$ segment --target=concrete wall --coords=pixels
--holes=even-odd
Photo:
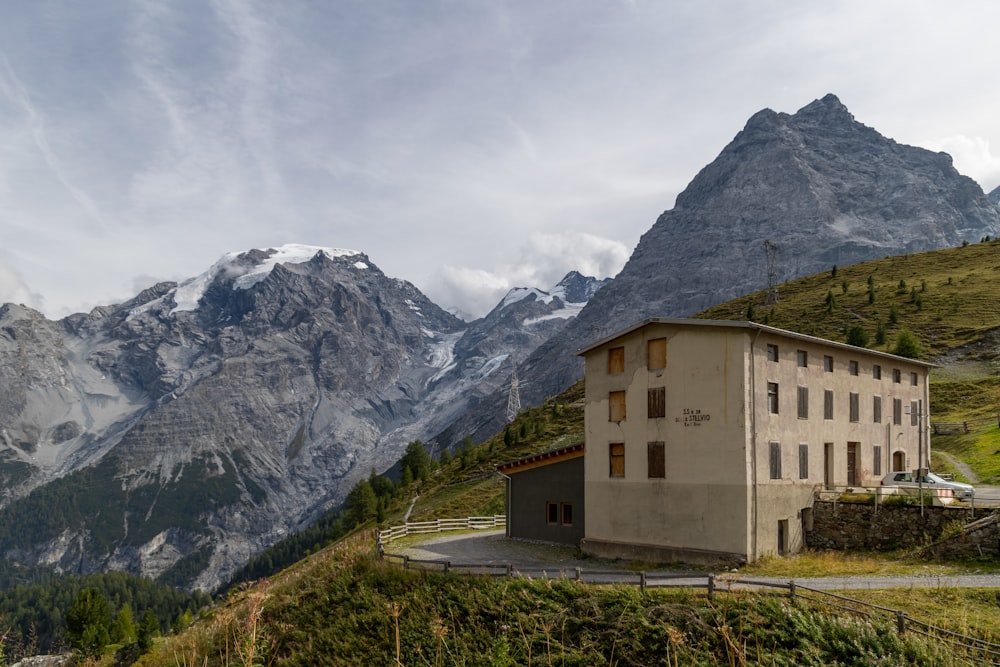
[[[747,554],[747,466],[743,338],[721,327],[710,331],[667,325],[652,325],[615,340],[613,344],[590,352],[586,358],[586,495],[587,517],[585,551],[606,556],[615,542],[673,555],[675,549],[743,555]],[[659,338],[667,338],[667,368],[651,371],[646,364],[647,341]],[[665,443],[665,478],[649,478],[647,447],[650,442]],[[647,389],[654,387],[666,387],[665,417],[647,418]],[[609,443],[625,443],[625,477],[610,477]],[[609,421],[609,392],[626,390],[626,419]],[[625,347],[625,373],[608,374],[608,348]]]

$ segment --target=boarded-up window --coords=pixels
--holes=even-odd
[[[648,388],[648,403],[647,412],[648,418],[661,418],[665,417],[665,387]]]
[[[797,362],[797,366],[803,368],[808,366],[808,355],[807,351],[801,350],[797,350],[796,356]]]
[[[882,403],[881,396],[873,396],[873,423],[882,423]]]
[[[625,420],[626,416],[626,403],[625,399],[626,395],[626,391],[613,391],[609,393],[609,421],[618,422]]]
[[[917,401],[911,401],[910,408],[911,426],[917,426],[919,417],[919,409]]]
[[[647,346],[647,365],[648,369],[653,370],[663,369],[666,365],[666,338],[659,338],[648,341]]]
[[[610,443],[609,448],[609,473],[611,477],[625,477],[625,450],[624,443]]]
[[[767,348],[767,357],[768,361],[777,362],[779,359],[779,355],[778,346],[775,344],[768,344],[766,350]]]
[[[572,525],[573,521],[572,504],[570,503],[562,503],[561,507],[562,513],[561,523],[564,525]]]
[[[873,475],[877,477],[881,476],[882,472],[882,447],[879,445],[873,445]]]
[[[826,355],[823,360],[823,366],[825,372],[833,372],[834,368],[834,360],[832,356]]]
[[[799,479],[808,479],[809,475],[808,454],[808,444],[799,444]]]
[[[877,380],[881,379],[881,365],[875,364],[872,368],[872,372],[873,378]]]
[[[893,383],[900,383],[901,381],[901,371],[898,369],[893,369],[892,372]]]
[[[547,524],[558,524],[559,520],[559,504],[555,502],[547,502],[546,506]]]
[[[769,442],[769,459],[770,479],[782,479],[781,454],[781,447],[779,442]]]
[[[798,419],[808,419],[808,396],[809,394],[808,387],[799,386],[798,389],[797,403]]]
[[[832,390],[824,390],[824,419],[831,420],[834,418],[834,396]]]
[[[893,399],[893,425],[902,425],[902,399]]]
[[[767,385],[767,404],[769,413],[774,414],[778,414],[779,410],[778,393],[778,384],[770,382]]]
[[[855,376],[859,375],[859,363],[855,360],[849,360],[849,374]]]
[[[852,392],[849,395],[849,421],[855,423],[860,421],[859,394]]]
[[[625,351],[624,347],[616,347],[608,349],[608,374],[610,375],[623,373],[625,369]]]
[[[665,443],[661,441],[648,442],[648,478],[665,478]]]
[[[914,372],[911,372],[910,375],[911,385],[914,386],[918,386],[918,374]]]

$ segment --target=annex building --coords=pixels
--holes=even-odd
[[[764,555],[799,551],[817,489],[874,486],[890,471],[916,468],[930,459],[927,435],[928,375],[931,364],[749,322],[684,319],[649,319],[580,350],[585,360],[585,453],[583,457],[583,551],[594,555],[666,562],[735,560],[752,562]],[[540,499],[529,511],[558,520],[552,509]]]

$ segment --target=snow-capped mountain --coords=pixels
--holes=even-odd
[[[468,324],[439,308],[408,282],[385,276],[363,252],[289,244],[278,248],[227,254],[201,275],[178,284],[161,282],[127,302],[52,322],[33,310],[10,304],[0,307],[0,556],[28,565],[44,563],[72,573],[121,569],[207,589],[215,586],[256,552],[306,524],[318,512],[341,501],[359,477],[392,466],[410,440],[427,440],[451,422],[476,398],[493,392],[509,379],[510,369],[583,307],[570,299],[591,295],[599,282],[573,274],[548,293],[531,290],[509,297],[485,319]]]

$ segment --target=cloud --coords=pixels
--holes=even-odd
[[[992,154],[989,140],[981,137],[971,137],[959,135],[923,142],[922,146],[930,150],[945,152],[952,156],[955,168],[961,173],[970,177],[981,185],[987,193],[1000,185],[1000,156]]]
[[[629,250],[621,242],[587,233],[567,231],[554,233],[531,233],[521,247],[518,259],[513,263],[500,265],[492,269],[444,266],[429,279],[428,296],[437,303],[453,305],[458,312],[468,319],[483,316],[496,305],[510,289],[517,287],[535,288],[549,290],[571,271],[576,270],[584,275],[602,278],[616,275],[628,260]]]
[[[14,269],[0,264],[0,303],[17,303],[38,310],[42,310],[44,303],[42,296],[32,291]]]

